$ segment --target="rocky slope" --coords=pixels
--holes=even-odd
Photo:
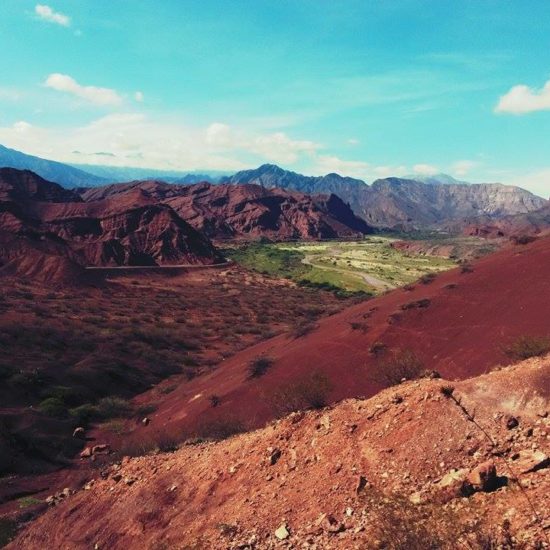
[[[190,185],[173,185],[158,181],[145,181],[120,184],[86,190],[81,194],[85,201],[89,201],[118,196],[132,197],[133,201],[157,201],[170,206],[184,219],[194,227],[214,239],[238,238],[243,239],[265,237],[278,240],[357,237],[373,231],[363,220],[355,216],[349,207],[335,195],[321,195],[309,196],[301,193],[279,189],[267,189],[258,185],[216,185],[205,183]]]
[[[0,170],[0,230],[17,237],[17,247],[14,239],[4,238],[0,260],[9,272],[29,276],[33,273],[43,277],[49,272],[58,272],[53,266],[59,261],[64,265],[72,264],[75,271],[80,266],[154,265],[165,264],[214,263],[221,260],[210,242],[177,215],[175,211],[167,205],[131,200],[124,196],[98,201],[85,202],[77,195],[28,171],[22,172],[8,168]],[[29,269],[40,262],[53,268],[46,270]],[[40,261],[29,262],[32,256],[36,260],[40,255]]]
[[[543,208],[526,213],[513,215],[504,216],[497,219],[492,219],[485,217],[480,217],[466,220],[460,225],[464,234],[491,238],[508,237],[534,236],[544,234],[550,232],[550,204],[546,204]]]
[[[528,213],[546,206],[547,201],[520,188],[498,184],[474,184],[456,183],[445,185],[432,181],[425,183],[411,179],[389,178],[378,180],[369,186],[363,181],[332,174],[321,177],[310,177],[287,171],[272,165],[263,165],[257,169],[240,172],[229,178],[221,179],[226,183],[256,183],[269,188],[276,187],[287,188],[310,193],[333,193],[349,204],[355,213],[372,225],[380,227],[391,227],[407,229],[433,227],[468,217],[484,215],[492,219],[498,219],[503,216]]]
[[[130,458],[95,472],[88,480],[51,497],[52,509],[23,532],[8,548],[28,549],[51,548],[191,548],[264,549],[285,548],[336,549],[389,548],[543,548],[548,542],[550,496],[550,395],[549,391],[550,359],[531,360],[509,368],[460,382],[429,380],[403,383],[368,400],[352,399],[325,410],[295,413],[262,429],[218,443],[201,443],[184,446],[174,453]],[[146,430],[156,430],[154,418]]]

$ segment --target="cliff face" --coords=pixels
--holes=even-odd
[[[210,241],[181,218],[170,206],[123,195],[86,203],[74,192],[65,190],[56,184],[48,182],[29,172],[8,171],[2,170],[0,174],[0,229],[17,240],[5,238],[0,257],[1,264],[10,263],[10,272],[30,274],[28,257],[44,257],[40,261],[49,265],[56,262],[69,263],[75,266],[116,266],[127,265],[204,264],[215,263],[221,259]],[[47,269],[56,274],[58,269]]]
[[[179,196],[166,200],[179,214],[196,228],[215,238],[225,237],[252,238],[268,237],[275,239],[316,239],[323,238],[356,237],[371,232],[371,228],[362,220],[356,217],[350,208],[335,195],[312,197],[303,194],[276,189],[269,190],[256,185],[221,185],[200,184],[182,188]]]

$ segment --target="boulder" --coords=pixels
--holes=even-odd
[[[102,454],[108,454],[110,451],[110,446],[107,444],[99,444],[92,447],[91,452],[93,455]]]
[[[80,454],[80,458],[88,458],[92,456],[92,448],[90,447],[86,447]]]
[[[548,467],[550,466],[550,458],[543,452],[539,450],[531,450],[527,449],[519,452],[513,458],[514,460],[511,465],[515,473],[520,474],[524,474]]]
[[[463,490],[464,494],[469,494],[480,491],[487,492],[491,491],[497,488],[498,482],[496,467],[493,461],[489,460],[477,466],[468,473],[463,484]]]

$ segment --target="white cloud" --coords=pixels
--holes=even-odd
[[[211,145],[221,147],[230,147],[232,142],[232,133],[231,129],[228,125],[223,123],[215,122],[208,126],[205,133],[206,142]]]
[[[157,116],[153,119],[143,114],[131,113],[112,113],[81,127],[41,128],[22,121],[8,127],[0,127],[0,143],[18,150],[45,158],[73,163],[107,164],[114,166],[129,166],[173,170],[185,170],[206,169],[235,171],[268,162],[274,162],[286,165],[303,158],[311,160],[320,146],[310,141],[295,140],[283,133],[262,134],[243,129],[233,128],[221,122],[216,122],[206,127],[193,127],[169,117]],[[98,150],[104,153],[99,161],[97,154]]]
[[[361,142],[357,139],[355,138],[351,138],[347,140],[347,143],[351,145],[357,145]]]
[[[501,96],[495,110],[496,113],[509,113],[519,115],[537,111],[550,110],[550,81],[547,81],[543,88],[539,90],[531,88],[525,85],[517,85],[511,88],[505,95]]]
[[[70,17],[61,13],[54,11],[51,7],[47,5],[37,4],[35,7],[35,14],[41,19],[45,21],[68,27],[71,23]]]
[[[144,100],[144,94],[140,91],[136,91],[134,95],[134,99],[138,102],[143,102]]]
[[[549,168],[545,168],[517,177],[507,178],[508,183],[527,189],[538,195],[548,199],[550,198],[550,166]]]
[[[82,86],[73,78],[68,75],[57,73],[52,73],[47,78],[44,84],[47,87],[58,91],[67,93],[94,104],[104,106],[112,106],[122,103],[122,97],[116,91],[112,89],[93,86]]]
[[[437,167],[427,164],[417,164],[413,166],[413,172],[416,174],[429,176],[430,175],[434,175],[438,173],[439,173],[439,169]]]
[[[317,158],[317,163],[313,171],[317,174],[324,175],[331,173],[337,173],[341,175],[363,179],[367,177],[369,165],[368,162],[343,160],[335,156],[325,155],[319,155]]]
[[[471,170],[479,165],[479,162],[468,160],[460,160],[455,162],[451,165],[451,169],[452,175],[460,177],[466,176]]]
[[[293,164],[303,153],[314,154],[320,147],[320,145],[308,140],[293,140],[282,132],[277,132],[271,134],[258,136],[253,139],[248,146],[251,151],[270,159],[275,162]]]
[[[410,169],[403,165],[395,166],[382,165],[380,166],[376,166],[373,170],[374,178],[384,178],[393,176],[397,177],[406,175],[410,173]]]

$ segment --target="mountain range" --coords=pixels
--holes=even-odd
[[[370,186],[362,180],[331,173],[324,176],[307,176],[270,164],[265,164],[255,169],[242,171],[230,176],[217,174],[183,173],[133,168],[118,168],[82,165],[76,167],[31,156],[0,146],[0,166],[5,166],[32,170],[45,179],[56,182],[66,187],[83,188],[101,186],[107,183],[136,178],[140,180],[161,179],[166,182],[188,185],[206,181],[210,183],[228,185],[254,184],[267,189],[284,189],[310,195],[316,194],[335,195],[350,206],[354,213],[372,227],[402,230],[429,229],[446,229],[452,227],[459,232],[483,219],[486,226],[494,221],[512,216],[524,216],[546,208],[549,202],[521,188],[497,183],[468,184],[443,174],[432,176],[405,178],[390,177],[376,180]],[[93,173],[80,169],[85,168]]]
[[[356,214],[375,227],[399,229],[415,229],[438,226],[453,220],[460,220],[483,215],[491,219],[497,219],[502,216],[524,214],[544,208],[548,201],[520,188],[496,183],[476,184],[456,183],[450,185],[448,178],[439,183],[425,183],[416,180],[400,178],[390,178],[380,179],[368,185],[361,180],[341,176],[334,173],[319,177],[304,176],[281,168],[277,166],[267,164],[256,169],[239,172],[233,176],[220,179],[221,184],[254,183],[270,188],[275,187],[293,189],[303,192],[334,193],[348,203]]]

